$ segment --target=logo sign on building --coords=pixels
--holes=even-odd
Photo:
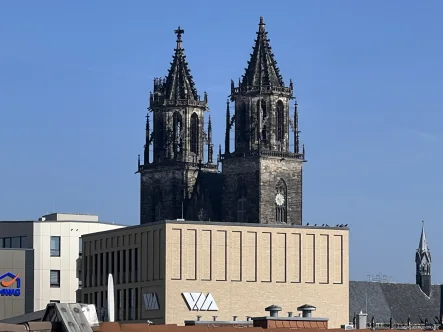
[[[6,273],[0,276],[0,295],[3,296],[16,296],[14,297],[20,296],[21,292],[20,293],[21,281],[19,277],[19,274],[14,275],[13,273],[9,272]]]
[[[183,296],[187,305],[191,311],[217,311],[219,310],[217,305],[210,292],[206,296],[204,293],[186,292],[181,294],[183,295]]]
[[[152,292],[153,293],[148,293],[143,295],[145,306],[146,311],[150,311],[159,310],[159,305],[157,295],[156,293]]]

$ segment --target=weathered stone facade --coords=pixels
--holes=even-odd
[[[198,95],[184,53],[181,37],[184,31],[177,28],[177,43],[173,61],[167,77],[154,79],[154,90],[150,99],[150,110],[153,114],[153,132],[151,133],[148,113],[144,165],[138,165],[141,176],[141,223],[147,223],[163,219],[187,218],[197,220],[219,220],[229,222],[274,223],[287,223],[300,225],[302,221],[302,165],[304,161],[304,147],[300,152],[297,103],[291,118],[290,100],[294,99],[292,81],[286,87],[269,44],[263,18],[261,18],[253,51],[245,73],[236,88],[232,80],[230,99],[227,103],[225,150],[222,155],[220,148],[217,165],[213,164],[212,126],[209,117],[208,130],[204,131],[204,115],[207,110],[208,98],[206,92],[202,101]],[[235,135],[233,151],[230,146],[230,135],[232,127]],[[231,118],[230,102],[234,102],[234,113]],[[222,173],[218,172],[218,162],[222,162]],[[294,137],[292,150],[290,144],[291,131]],[[151,144],[153,161],[149,162]],[[203,155],[207,144],[207,158]]]

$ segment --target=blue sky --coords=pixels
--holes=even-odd
[[[413,282],[415,273],[414,254],[418,244],[421,220],[425,220],[434,261],[432,282],[443,283],[443,242],[437,241],[443,229],[442,178],[442,104],[443,50],[441,41],[443,2],[402,0],[342,1],[283,1],[274,7],[269,1],[125,1],[3,1],[0,6],[0,219],[31,219],[52,211],[98,213],[102,220],[130,224],[139,223],[139,178],[136,174],[137,154],[142,153],[146,110],[153,77],[166,75],[175,45],[174,29],[179,25],[184,29],[184,47],[198,90],[208,92],[216,145],[223,143],[225,102],[230,90],[230,81],[242,75],[251,51],[260,16],[264,16],[272,47],[285,81],[295,80],[303,141],[306,145],[308,162],[304,166],[304,222],[323,224],[348,223],[351,227],[351,279],[365,280],[367,275],[382,272],[398,282]]]

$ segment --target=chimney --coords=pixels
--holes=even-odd
[[[278,306],[274,305],[272,305],[270,306],[266,308],[265,307],[265,311],[269,311],[270,313],[270,317],[278,317],[278,312],[282,310],[282,308]]]
[[[360,312],[357,316],[356,325],[356,329],[366,329],[367,327],[367,314],[360,311]]]
[[[288,312],[288,317],[293,317],[293,312]]]
[[[311,305],[306,304],[297,308],[297,310],[302,312],[302,317],[312,317],[312,311],[315,311],[316,309],[317,308]]]

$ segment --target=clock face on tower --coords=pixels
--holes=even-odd
[[[285,200],[283,195],[280,193],[278,193],[275,198],[275,201],[278,206],[282,206],[283,205]]]

